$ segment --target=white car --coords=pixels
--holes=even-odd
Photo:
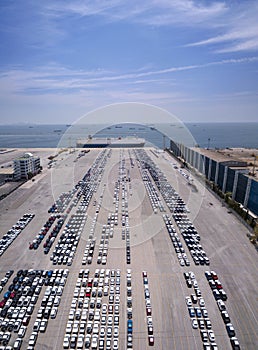
[[[34,347],[35,344],[37,340],[37,334],[36,332],[32,332],[32,333],[29,339],[28,344],[30,346]]]
[[[199,299],[199,303],[200,307],[204,307],[205,306],[205,302],[203,298],[201,296]]]
[[[197,329],[198,327],[198,323],[197,319],[193,318],[195,319],[192,319],[192,327],[193,329]]]
[[[26,332],[27,328],[27,327],[22,325],[19,330],[18,332],[18,336],[19,338],[23,338]]]
[[[108,338],[111,338],[112,336],[112,327],[107,327],[106,334]]]
[[[70,337],[66,336],[65,335],[63,342],[63,349],[69,349],[70,341]]]
[[[188,295],[185,299],[186,300],[186,304],[189,308],[190,307],[192,306],[192,302],[190,297]]]
[[[98,334],[99,332],[99,323],[94,323],[93,328],[93,334]]]
[[[98,335],[94,335],[92,336],[91,347],[93,349],[97,349],[98,347]]]
[[[106,334],[105,329],[105,327],[101,327],[100,330],[100,334],[99,332],[100,338],[105,338],[105,332]]]
[[[113,316],[111,315],[108,316],[108,321],[107,322],[110,327],[113,323]]]
[[[42,320],[40,324],[39,332],[40,331],[42,333],[44,333],[46,330],[48,322],[47,320]]]
[[[119,327],[117,326],[115,326],[113,330],[113,334],[114,338],[118,338],[119,336]]]
[[[58,311],[57,307],[53,307],[51,310],[50,314],[50,318],[53,319],[55,319],[57,314],[57,309]]]
[[[81,335],[78,336],[77,343],[77,349],[83,349],[84,347],[84,335],[79,334]]]
[[[211,329],[208,333],[209,338],[211,342],[214,342],[215,340],[215,336],[213,331]]]
[[[102,304],[102,315],[108,314],[107,313],[107,304]]]
[[[41,322],[40,320],[36,320],[34,323],[33,327],[33,331],[38,332],[40,328]]]
[[[118,339],[114,339],[113,342],[113,350],[118,350],[119,348],[119,343]]]
[[[114,307],[114,311],[115,315],[119,315],[119,310],[120,312],[119,308],[119,304],[116,304]]]
[[[18,350],[22,348],[21,347],[23,340],[21,338],[17,338],[14,343],[13,348],[14,350]]]
[[[208,318],[208,312],[206,308],[201,308],[202,313],[204,318]]]

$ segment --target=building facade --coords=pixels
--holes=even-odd
[[[224,159],[218,155],[213,154],[209,151],[197,148],[190,148],[170,140],[170,149],[176,157],[189,164],[210,181],[214,182],[223,193],[231,192],[232,196],[232,199],[242,204],[246,208],[258,216],[258,184],[257,180],[253,179],[248,176],[248,170],[246,162],[233,159]]]
[[[23,156],[19,158],[14,160],[14,165],[13,163],[14,169],[14,179],[17,180],[23,179],[27,179],[31,176],[33,176],[38,173],[41,169],[40,161],[40,157],[36,157],[31,154],[32,153],[26,152]]]

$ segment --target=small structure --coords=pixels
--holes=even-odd
[[[14,179],[14,169],[10,168],[1,168],[0,171],[0,184],[2,184],[6,182],[13,181]]]
[[[28,179],[33,176],[40,172],[41,168],[40,161],[40,157],[36,156],[35,158],[32,153],[26,152],[22,157],[15,159],[13,163],[14,169],[14,180],[27,179]]]

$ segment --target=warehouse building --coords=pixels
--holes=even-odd
[[[191,148],[175,142],[171,140],[170,145],[170,149],[174,155],[194,168],[200,173],[204,175],[208,180],[214,182],[223,193],[227,193],[228,192],[232,194],[232,199],[242,204],[246,208],[258,216],[258,184],[257,180],[249,176],[249,170],[247,162],[222,154],[219,150],[210,150],[198,148]]]

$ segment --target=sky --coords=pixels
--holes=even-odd
[[[162,108],[175,115],[184,122],[253,122],[258,120],[258,0],[252,0],[129,0],[46,0],[42,1],[28,0],[0,0],[0,124],[31,123],[59,124],[66,123],[73,123],[84,115],[95,109],[111,104],[127,102],[147,103]]]

